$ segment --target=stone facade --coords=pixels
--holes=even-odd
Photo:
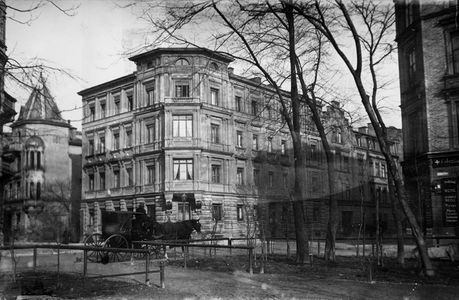
[[[7,241],[41,241],[62,241],[63,231],[67,229],[72,235],[74,240],[78,240],[79,202],[81,195],[81,137],[71,125],[61,117],[59,110],[42,77],[40,82],[32,92],[25,106],[22,107],[17,120],[11,125],[12,131],[5,143],[5,154],[8,158],[8,167],[11,171],[12,176],[3,183],[3,194],[5,213],[5,232]]]
[[[246,236],[262,230],[269,236],[294,235],[292,214],[289,195],[293,187],[293,154],[290,134],[283,124],[275,94],[271,87],[263,84],[259,78],[250,79],[236,75],[229,65],[233,60],[223,54],[203,49],[159,48],[130,58],[137,66],[137,72],[81,91],[84,110],[83,133],[83,192],[81,205],[82,227],[83,234],[101,230],[100,210],[136,210],[140,203],[145,204],[147,213],[159,222],[174,221],[191,218],[200,218],[203,232],[232,237]],[[319,137],[306,112],[302,124],[307,173],[305,180],[307,194],[303,204],[309,227],[315,236],[323,236],[328,218],[325,162]],[[342,184],[343,189],[354,189],[353,167],[355,134],[338,107],[328,109],[328,119],[341,118],[342,139],[334,141],[335,148],[346,148],[336,155],[347,152],[340,166],[348,184]],[[361,205],[359,201],[343,198],[340,208],[345,212],[350,205]],[[361,220],[356,212],[351,218],[346,213],[342,228],[347,227],[348,222],[357,223]],[[368,199],[368,222],[372,223],[370,210],[374,210],[374,199],[365,194]],[[357,184],[368,185],[366,178]]]
[[[457,14],[458,6],[456,1],[419,2],[415,1],[396,1],[396,22],[400,77],[402,119],[404,131],[404,156],[403,169],[406,187],[411,203],[426,234],[430,236],[457,236],[459,227],[458,206],[459,159],[459,32]]]

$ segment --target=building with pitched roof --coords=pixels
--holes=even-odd
[[[33,89],[27,102],[21,109],[17,120],[11,125],[12,131],[4,148],[4,155],[7,159],[8,167],[12,174],[8,181],[4,182],[4,214],[5,240],[44,241],[52,241],[61,240],[63,230],[67,228],[77,240],[78,235],[79,209],[79,201],[81,193],[81,137],[74,127],[63,118],[48,88],[45,80],[41,77],[37,86]]]

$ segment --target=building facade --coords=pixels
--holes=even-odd
[[[396,1],[396,25],[399,60],[402,120],[403,124],[404,156],[403,167],[406,189],[419,221],[427,235],[444,236],[457,236],[459,228],[458,205],[459,149],[459,48],[458,5],[457,1],[416,1]]]
[[[5,68],[8,58],[5,51],[7,50],[5,38],[6,24],[6,5],[4,1],[0,0],[0,195],[3,195],[3,183],[8,180],[11,175],[12,175],[6,164],[3,163],[3,151],[4,137],[3,128],[5,124],[12,122],[15,115],[16,115],[15,106],[16,99],[11,96],[4,90]],[[2,245],[4,239],[3,234],[4,230],[3,223],[4,200],[0,198],[0,245]]]
[[[4,155],[11,175],[3,184],[5,241],[61,241],[65,229],[78,241],[79,203],[81,196],[81,137],[71,125],[61,117],[59,110],[42,77],[39,83],[33,90],[25,106],[21,107],[18,119],[11,125],[12,131],[4,145]]]
[[[289,196],[293,186],[293,154],[290,134],[282,121],[278,101],[272,88],[261,83],[259,78],[250,79],[236,75],[229,65],[233,60],[222,54],[204,49],[174,48],[159,48],[130,58],[138,67],[134,73],[81,91],[84,110],[83,133],[83,189],[81,209],[83,235],[101,230],[100,218],[101,210],[135,210],[141,204],[145,206],[148,214],[159,222],[176,221],[192,218],[200,218],[204,232],[235,237],[249,235],[262,230],[268,235],[277,237],[294,234],[291,206]],[[307,173],[307,197],[304,202],[307,225],[315,236],[324,236],[328,212],[326,204],[327,191],[324,184],[326,177],[320,139],[306,112],[302,123]],[[350,125],[345,125],[347,144],[336,141],[336,148],[347,148],[343,164],[351,165],[354,160],[353,142],[355,137]],[[351,176],[348,181],[343,187],[352,189]],[[345,174],[354,174],[350,166]],[[350,222],[356,222],[356,213]]]

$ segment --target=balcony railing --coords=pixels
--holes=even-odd
[[[187,103],[200,103],[200,98],[186,97],[167,97],[163,99],[166,104]]]

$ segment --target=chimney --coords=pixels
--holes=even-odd
[[[334,108],[339,108],[340,107],[340,103],[337,101],[331,101],[331,106]]]
[[[367,134],[368,132],[368,127],[364,126],[360,127],[359,126],[358,131],[361,133]]]
[[[234,74],[234,68],[232,67],[228,67],[228,73],[230,74]]]

